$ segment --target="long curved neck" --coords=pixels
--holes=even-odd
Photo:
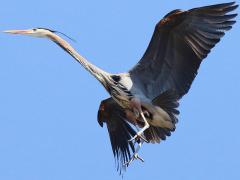
[[[68,43],[65,40],[53,33],[50,33],[46,36],[53,41],[66,51],[68,53],[78,62],[97,79],[106,87],[106,79],[109,75],[110,74],[106,72],[98,67],[94,65],[88,61],[82,56]]]

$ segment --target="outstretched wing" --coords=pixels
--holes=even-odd
[[[156,97],[163,92],[169,89],[173,89],[177,91],[180,97],[187,93],[196,75],[201,62],[207,56],[210,51],[220,40],[220,38],[224,36],[226,30],[230,30],[235,22],[233,19],[238,15],[236,14],[227,14],[239,7],[234,2],[196,8],[187,11],[175,10],[169,13],[156,25],[154,33],[149,45],[143,57],[133,69],[129,71],[131,78],[136,86],[141,89],[144,94],[151,99]]]
[[[130,160],[131,156],[135,151],[134,144],[130,141],[131,142],[127,141],[132,138],[136,133],[131,126],[127,123],[126,118],[125,112],[124,111],[112,98],[108,98],[108,99],[102,101],[99,108],[98,113],[98,121],[101,127],[103,127],[103,123],[106,122],[112,147],[113,154],[117,161],[117,169],[121,172],[124,167],[123,164],[128,161]]]

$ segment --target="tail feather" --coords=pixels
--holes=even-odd
[[[153,104],[158,106],[160,107],[168,113],[172,120],[175,124],[179,121],[178,120],[176,116],[180,114],[180,112],[176,109],[179,105],[178,100],[179,100],[179,96],[176,91],[172,90],[169,90],[164,92],[152,100]]]
[[[153,99],[152,103],[157,106],[161,107],[162,109],[168,113],[173,123],[176,124],[178,121],[177,117],[175,116],[179,115],[179,110],[178,112],[177,108],[179,105],[178,101],[179,99],[179,95],[173,90],[170,90],[166,91],[161,94],[154,99]],[[146,130],[145,130],[144,134],[147,140],[152,143],[158,143],[162,140],[166,140],[166,137],[171,135],[171,131],[172,133],[175,129],[172,130],[170,129],[158,127],[151,126]]]

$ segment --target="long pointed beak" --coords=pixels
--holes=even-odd
[[[2,32],[5,32],[3,33],[17,34],[32,34],[32,30],[7,30]]]

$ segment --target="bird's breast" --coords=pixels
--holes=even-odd
[[[109,89],[109,92],[110,94],[113,98],[122,108],[127,109],[131,109],[130,105],[130,101],[133,97],[132,93],[125,87],[120,84],[116,84],[118,85],[111,86]]]

